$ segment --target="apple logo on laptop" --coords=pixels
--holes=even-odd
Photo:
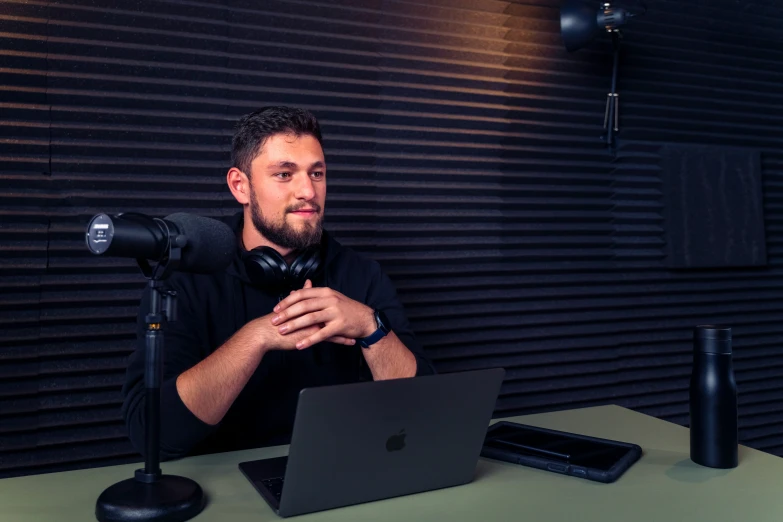
[[[386,449],[390,452],[402,450],[405,446],[405,439],[406,435],[404,432],[404,428],[398,433],[389,437],[386,443]]]

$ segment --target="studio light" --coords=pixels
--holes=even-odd
[[[627,24],[630,19],[646,12],[646,7],[642,4],[631,6],[624,6],[614,2],[582,0],[563,0],[560,13],[561,34],[567,51],[574,52],[586,46],[603,33],[610,33],[613,44],[613,68],[610,91],[607,95],[604,123],[604,134],[602,138],[610,148],[614,148],[614,139],[613,134],[619,131],[619,96],[616,90],[620,33],[619,28]]]

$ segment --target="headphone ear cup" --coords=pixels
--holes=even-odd
[[[322,266],[322,258],[320,249],[317,245],[309,248],[295,259],[290,268],[289,273],[292,284],[297,288],[301,288],[307,279],[310,279],[312,283],[320,274]]]
[[[243,260],[249,278],[254,286],[262,287],[276,292],[284,289],[288,286],[289,280],[289,268],[284,258],[273,248],[262,246],[254,249],[246,253]]]

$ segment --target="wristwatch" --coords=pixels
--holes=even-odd
[[[364,348],[368,348],[379,341],[391,331],[391,326],[384,312],[378,310],[374,310],[374,317],[378,327],[375,332],[368,336],[363,338],[357,339],[358,344]]]

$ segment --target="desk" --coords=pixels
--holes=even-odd
[[[310,522],[365,521],[521,521],[633,522],[638,521],[783,522],[783,459],[741,445],[738,467],[728,471],[701,467],[689,461],[689,432],[686,428],[617,406],[603,406],[504,419],[555,429],[637,443],[644,449],[644,456],[616,482],[609,485],[481,458],[471,484],[290,518]],[[132,476],[140,464],[132,464],[0,480],[0,522],[84,522],[93,520],[96,497],[109,485]],[[162,464],[163,473],[182,475],[196,480],[208,495],[208,506],[195,520],[199,522],[280,521],[236,467],[241,461],[286,455],[287,446],[193,457]]]

